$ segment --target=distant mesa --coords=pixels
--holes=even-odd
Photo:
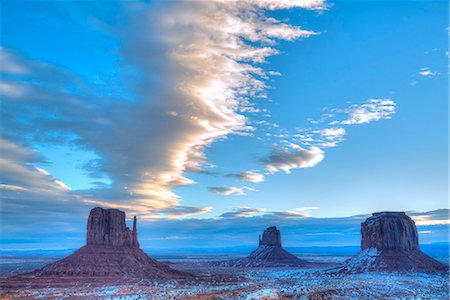
[[[253,251],[250,255],[244,258],[225,261],[218,263],[223,266],[246,267],[305,267],[313,265],[313,264],[305,260],[303,260],[283,249],[282,246],[280,230],[279,230],[274,226],[267,228],[259,238],[259,247]]]
[[[361,252],[344,262],[343,266],[338,268],[339,273],[389,272],[408,272],[431,273],[448,271],[448,267],[420,251],[417,231],[416,226],[413,220],[403,212],[379,212],[374,214],[361,224]]]
[[[64,282],[71,283],[78,281],[97,280],[108,282],[139,279],[172,279],[188,277],[192,275],[175,270],[164,264],[150,257],[140,249],[138,240],[137,225],[137,220],[135,216],[132,231],[125,225],[125,212],[115,209],[105,209],[98,207],[91,210],[88,218],[87,231],[87,243],[71,255],[63,259],[50,264],[34,272],[17,275],[11,278],[10,283],[24,282],[29,278],[35,283],[63,284]]]

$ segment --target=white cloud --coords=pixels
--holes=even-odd
[[[346,133],[345,129],[340,127],[335,127],[331,128],[326,128],[313,131],[313,133],[318,134],[320,139],[319,138],[319,143],[318,143],[320,147],[325,148],[334,147],[338,145],[338,143],[342,142]]]
[[[272,10],[281,9],[285,9],[298,7],[306,9],[312,9],[321,10],[326,8],[324,1],[318,0],[244,0],[241,2],[246,2],[255,5]]]
[[[292,150],[286,149],[279,150],[275,150],[268,158],[262,160],[265,165],[265,169],[271,173],[277,172],[281,170],[289,174],[291,169],[302,168],[308,168],[313,167],[323,160],[324,156],[324,152],[319,148],[315,146],[310,147],[309,149],[305,149],[297,145],[291,144]]]
[[[419,75],[427,77],[432,77],[438,75],[438,73],[431,70],[430,68],[426,67],[425,68],[421,68],[418,73]]]
[[[264,96],[265,78],[274,73],[266,73],[259,64],[279,52],[275,47],[277,41],[308,37],[317,33],[266,16],[264,11],[289,8],[324,9],[323,0],[284,1],[237,1],[227,2],[219,1],[186,1],[126,2],[124,6],[122,19],[131,21],[118,24],[106,24],[110,34],[117,34],[123,66],[139,75],[129,78],[133,101],[100,96],[79,78],[65,71],[41,62],[26,60],[8,51],[8,63],[4,71],[30,76],[29,85],[20,90],[10,88],[19,82],[7,81],[2,92],[23,100],[26,110],[18,102],[5,104],[7,130],[13,132],[19,141],[22,132],[27,134],[27,139],[39,143],[51,142],[64,143],[76,136],[76,145],[95,152],[100,157],[95,165],[95,174],[103,174],[111,180],[111,185],[79,192],[83,200],[129,208],[139,208],[140,214],[153,216],[162,210],[180,206],[180,199],[173,189],[195,183],[184,174],[188,172],[199,172],[207,166],[205,151],[213,142],[233,134],[247,134],[254,129],[240,110],[244,107],[255,107],[248,100]],[[39,128],[39,135],[31,136],[34,128],[26,128],[26,123]],[[67,186],[54,181],[54,188],[68,190]],[[52,107],[52,116],[46,119],[48,107]],[[245,189],[238,188],[231,193],[242,194]]]
[[[363,124],[384,119],[391,119],[392,115],[396,113],[396,105],[394,101],[390,99],[369,99],[366,103],[362,104],[355,104],[342,111],[348,115],[348,119],[338,122],[341,124],[350,125],[359,124]]]
[[[178,207],[168,208],[163,210],[158,213],[162,214],[165,217],[169,219],[177,219],[196,215],[200,215],[211,211],[212,210],[212,206],[202,207],[180,206],[176,206]]]
[[[256,172],[254,171],[246,171],[246,172],[234,174],[229,174],[225,176],[229,177],[233,177],[246,181],[255,183],[259,183],[264,181],[264,175]]]
[[[245,195],[245,191],[244,188],[232,187],[211,187],[207,188],[213,193],[226,196],[233,195]]]
[[[248,217],[248,216],[260,213],[262,213],[267,209],[261,208],[260,208],[240,207],[236,208],[231,211],[224,213],[218,217],[225,218],[237,218]]]
[[[294,209],[296,211],[304,211],[317,210],[321,208],[319,207],[314,206],[312,207],[302,207]]]

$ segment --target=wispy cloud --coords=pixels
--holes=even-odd
[[[0,187],[4,190],[13,191],[25,191],[28,193],[40,194],[42,196],[47,195],[48,197],[61,196],[70,189],[66,184],[55,178],[44,169],[34,166],[35,163],[45,163],[45,161],[36,151],[30,150],[26,147],[5,139],[0,139],[0,147],[2,150],[2,154],[0,160],[0,168],[2,171],[2,183]]]
[[[344,141],[344,137],[346,133],[346,129],[339,127],[333,127],[329,128],[309,130],[299,130],[299,134],[295,136],[305,145],[316,145],[322,148],[336,147],[340,142]]]
[[[227,174],[226,177],[233,177],[237,178],[241,180],[255,183],[259,183],[264,181],[264,175],[254,171],[246,171],[246,172],[230,174]]]
[[[201,207],[181,206],[176,206],[178,207],[168,208],[160,211],[159,213],[166,217],[170,219],[175,219],[192,216],[196,215],[200,215],[211,211],[212,207],[211,206],[205,207]]]
[[[278,53],[276,47],[277,41],[305,38],[318,33],[266,16],[266,11],[289,8],[324,9],[324,2],[319,0],[287,1],[248,1],[231,2],[216,1],[144,2],[125,2],[121,10],[123,22],[119,25],[100,19],[95,19],[117,39],[125,72],[132,71],[136,76],[128,76],[130,100],[119,95],[106,96],[82,79],[61,68],[43,62],[27,59],[9,50],[2,49],[2,72],[15,75],[5,77],[0,90],[6,96],[4,124],[15,141],[25,140],[42,145],[50,143],[71,143],[94,152],[99,156],[95,163],[96,169],[92,176],[102,175],[110,179],[112,185],[76,192],[85,203],[101,203],[125,209],[136,207],[143,214],[150,216],[180,205],[179,196],[172,191],[176,188],[196,183],[186,176],[186,172],[199,172],[209,167],[205,151],[213,142],[233,134],[244,134],[253,131],[245,111],[268,114],[263,109],[259,110],[249,99],[264,98],[265,81],[275,73],[264,70],[262,64],[269,57]],[[68,189],[62,182],[53,181],[55,190]],[[244,190],[239,188],[230,193],[243,194]],[[40,129],[38,135],[34,129],[37,125]],[[65,99],[64,105],[60,105],[60,99]],[[215,190],[226,194],[230,191]],[[49,115],[48,107],[54,108]],[[14,185],[11,181],[3,184]],[[207,208],[199,208],[200,213]]]
[[[369,99],[366,103],[362,104],[356,104],[352,105],[348,108],[343,110],[335,110],[338,112],[342,112],[348,115],[348,118],[342,121],[336,121],[329,123],[333,125],[340,124],[349,125],[370,123],[374,121],[385,119],[391,119],[396,110],[396,105],[394,101],[390,99]]]
[[[288,173],[293,169],[314,167],[324,159],[325,155],[324,149],[337,146],[344,141],[347,131],[346,126],[364,124],[385,119],[391,119],[396,111],[396,103],[391,99],[369,99],[365,102],[360,104],[353,104],[346,108],[338,108],[328,109],[330,112],[325,113],[317,120],[309,118],[308,122],[315,126],[307,128],[295,128],[295,134],[281,128],[277,134],[266,133],[266,136],[280,140],[273,143],[275,150],[266,158],[260,159],[266,170],[272,173],[282,170]]]
[[[290,144],[290,149],[285,149],[277,150],[273,151],[269,157],[263,159],[262,162],[264,163],[265,169],[271,173],[279,172],[280,170],[286,173],[290,173],[291,169],[302,168],[308,168],[313,167],[323,160],[324,156],[324,152],[319,148],[314,146],[306,149],[294,144]]]
[[[260,208],[240,207],[238,208],[236,208],[231,211],[224,213],[218,217],[225,218],[240,218],[245,217],[256,214],[262,213],[266,210],[262,208]]]
[[[433,71],[429,68],[427,67],[423,67],[425,68],[421,68],[418,73],[419,75],[427,77],[432,77],[438,75],[438,73]]]
[[[439,209],[441,210],[436,210],[425,214],[422,212],[415,212],[413,211],[408,213],[413,219],[418,226],[426,226],[441,225],[450,224],[450,210],[446,209]]]
[[[256,191],[255,189],[248,187],[244,187],[240,188],[236,187],[208,187],[209,191],[213,193],[226,196],[233,195],[237,195],[241,196],[246,194],[246,190],[252,191]]]

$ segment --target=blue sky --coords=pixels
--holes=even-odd
[[[3,173],[1,182],[3,230],[14,228],[5,238],[11,247],[33,247],[19,242],[32,235],[41,237],[35,243],[41,247],[51,231],[24,226],[19,217],[36,220],[45,216],[48,227],[57,225],[77,244],[83,237],[83,223],[89,209],[97,205],[122,209],[144,221],[143,230],[164,225],[175,230],[177,222],[186,222],[188,228],[203,228],[207,225],[229,230],[228,236],[238,232],[239,225],[254,221],[263,228],[272,224],[302,229],[302,224],[319,219],[322,227],[329,220],[385,210],[430,211],[448,208],[448,3],[444,1],[345,1],[325,2],[312,0],[284,6],[279,1],[262,4],[251,1],[224,5],[214,2],[164,2],[6,1],[2,8],[1,68]],[[429,214],[439,228],[426,228],[425,242],[443,241],[449,222],[447,214]],[[357,244],[358,220],[349,227],[356,237],[343,240],[335,235],[309,243]],[[161,247],[175,245],[176,238],[158,242]],[[227,226],[222,219],[227,213],[234,216]],[[217,19],[210,18],[213,10]]]

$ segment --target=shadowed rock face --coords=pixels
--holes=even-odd
[[[301,267],[313,265],[307,261],[300,259],[282,248],[281,237],[280,231],[274,226],[265,229],[263,234],[259,236],[259,247],[252,252],[248,257],[241,259],[237,259],[226,261],[216,263],[221,266],[246,267]]]
[[[263,232],[262,239],[260,235],[259,242],[259,246],[274,246],[281,247],[281,240],[280,231],[274,226],[268,228]]]
[[[448,271],[448,267],[421,252],[419,248],[418,235],[414,221],[403,212],[380,212],[374,214],[361,224],[361,247],[362,251],[346,261],[343,265],[335,270],[339,273],[389,272],[409,272],[430,273],[443,272]]]
[[[126,226],[125,219],[125,212],[115,209],[103,209],[98,207],[91,210],[88,218],[87,233],[87,245],[98,245],[121,246],[129,246],[140,247],[137,239],[136,218],[134,216],[133,232]]]
[[[361,224],[361,231],[362,237],[361,246],[362,250],[370,248],[374,248],[378,250],[403,250],[407,251],[419,249],[418,235],[414,221],[403,212],[381,212],[379,213],[375,213],[364,222]]]
[[[116,209],[103,209],[98,207],[91,210],[88,218],[87,233],[87,243],[68,257],[45,266],[41,269],[30,273],[20,274],[10,278],[4,285],[8,287],[18,287],[29,284],[36,286],[59,286],[72,285],[76,282],[87,282],[92,283],[96,282],[109,283],[141,280],[146,279],[174,279],[189,278],[193,275],[172,269],[167,265],[150,257],[140,249],[137,235],[136,218],[134,216],[133,231],[127,227],[125,221],[125,213]]]

